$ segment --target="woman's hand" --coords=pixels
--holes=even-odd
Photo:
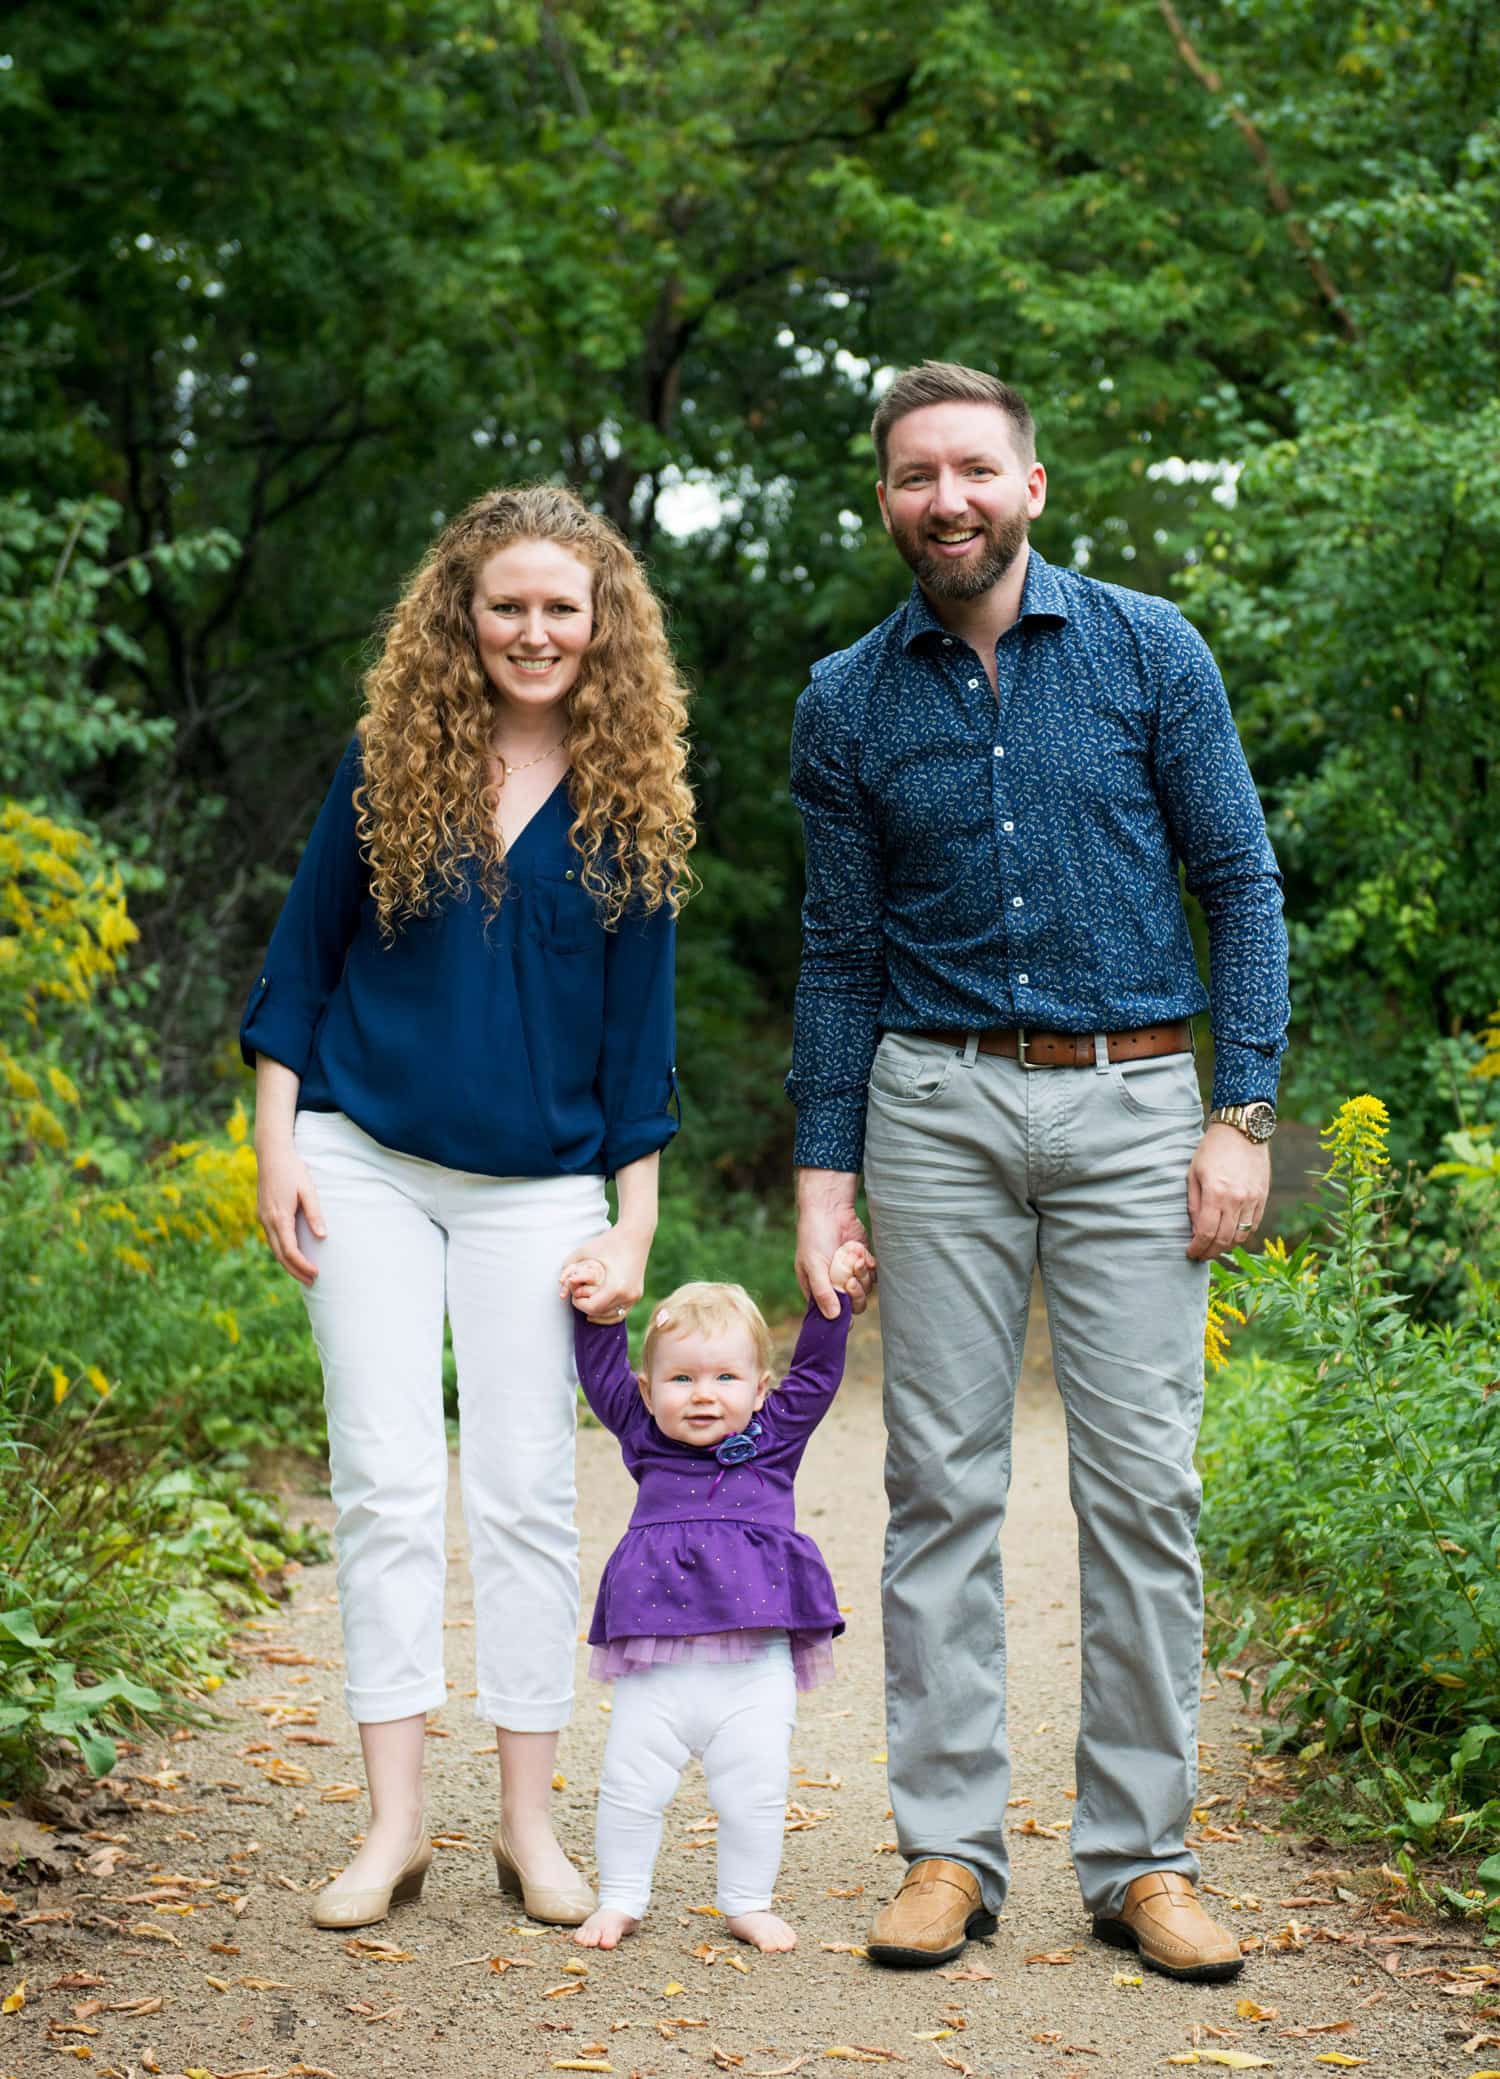
[[[268,1243],[277,1262],[302,1285],[310,1286],[318,1276],[317,1266],[298,1246],[297,1217],[300,1210],[312,1234],[321,1241],[327,1235],[317,1195],[309,1170],[289,1138],[278,1137],[272,1142],[257,1141],[258,1215]]]
[[[560,1293],[591,1321],[605,1323],[623,1320],[642,1295],[652,1233],[623,1225],[609,1228],[574,1250],[565,1260],[560,1273]]]

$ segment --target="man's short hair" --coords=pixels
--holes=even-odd
[[[1032,413],[1021,393],[991,374],[957,363],[928,360],[903,371],[882,396],[871,422],[871,436],[876,449],[880,477],[883,482],[887,471],[889,433],[901,418],[928,406],[950,402],[980,403],[997,407],[1011,419],[1017,452],[1028,465],[1035,459],[1035,429]]]

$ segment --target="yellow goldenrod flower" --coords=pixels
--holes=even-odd
[[[91,1365],[85,1368],[83,1376],[86,1381],[101,1398],[108,1397],[112,1391],[111,1383],[98,1365]]]
[[[25,1115],[27,1134],[34,1140],[57,1151],[66,1147],[67,1135],[61,1123],[48,1107],[38,1102],[30,1104]]]
[[[1344,1101],[1328,1127],[1321,1132],[1320,1139],[1330,1158],[1330,1169],[1355,1177],[1370,1177],[1384,1170],[1388,1164],[1386,1138],[1389,1125],[1389,1114],[1382,1100],[1369,1094],[1362,1094]]]
[[[19,1099],[36,1100],[40,1098],[40,1087],[35,1080],[8,1051],[0,1050],[0,1077],[8,1094]]]
[[[47,1072],[49,1082],[54,1094],[61,1100],[76,1106],[80,1103],[80,1094],[72,1079],[56,1066],[49,1065]]]
[[[1479,1036],[1484,1051],[1481,1058],[1474,1066],[1471,1072],[1474,1076],[1493,1079],[1500,1078],[1500,1007],[1498,1007]]]
[[[1205,1367],[1210,1370],[1223,1368],[1228,1363],[1229,1343],[1227,1322],[1232,1320],[1243,1325],[1246,1318],[1242,1311],[1219,1298],[1216,1292],[1210,1291],[1205,1325],[1204,1346]]]
[[[242,1102],[237,1101],[226,1123],[225,1130],[228,1138],[233,1145],[240,1146],[246,1141],[248,1130],[248,1120]]]
[[[127,1245],[116,1247],[113,1253],[116,1259],[128,1268],[144,1275],[151,1275],[153,1267],[148,1257],[141,1251]]]
[[[69,1376],[60,1366],[53,1365],[49,1368],[53,1394],[54,1404],[60,1404],[69,1390],[71,1383]]]

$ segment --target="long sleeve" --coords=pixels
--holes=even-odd
[[[624,1323],[594,1323],[575,1310],[573,1321],[575,1361],[587,1403],[601,1424],[620,1438],[645,1415],[637,1379],[629,1363],[627,1330]]]
[[[852,1320],[852,1306],[848,1294],[839,1294],[839,1315],[833,1320],[826,1319],[814,1302],[809,1302],[789,1368],[774,1394],[778,1432],[785,1438],[808,1437],[826,1415],[836,1395],[843,1376],[846,1348]]]
[[[676,1094],[674,976],[676,923],[664,905],[645,917],[627,912],[615,931],[606,935],[603,1024],[600,1048],[599,1091],[605,1126],[604,1159],[607,1176],[662,1147],[678,1132],[678,1120],[670,1109]]]
[[[1275,1098],[1290,1011],[1287,989],[1288,950],[1279,873],[1256,790],[1234,725],[1222,680],[1207,646],[1194,633],[1186,663],[1162,695],[1155,755],[1155,781],[1175,847],[1183,862],[1188,887],[1203,908],[1209,936],[1211,1016],[1215,1044],[1214,1105]]]
[[[803,821],[806,866],[802,961],[796,994],[793,1063],[786,1087],[798,1111],[794,1161],[800,1166],[857,1172],[862,1162],[866,1098],[885,977],[880,850],[874,822],[848,767],[848,747],[822,711],[815,682],[798,699],[791,752],[791,791]]]
[[[362,771],[357,738],[344,753],[297,869],[257,980],[252,987],[240,1029],[241,1053],[248,1066],[262,1052],[304,1076],[320,1014],[338,984],[357,929],[368,876],[359,850],[353,792]]]

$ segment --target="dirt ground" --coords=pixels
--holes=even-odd
[[[872,1908],[900,1881],[885,1787],[878,1579],[883,1520],[878,1330],[857,1323],[846,1386],[811,1448],[799,1486],[801,1520],[827,1553],[848,1617],[837,1682],[803,1700],[779,1901],[801,1933],[795,1954],[766,1958],[726,1942],[712,1912],[712,1824],[701,1775],[688,1775],[669,1819],[654,1905],[642,1932],[613,1953],[580,1952],[564,1933],[526,1924],[497,1892],[486,1842],[496,1807],[491,1732],[471,1716],[470,1603],[455,1485],[448,1619],[451,1701],[431,1726],[429,1816],[438,1851],[423,1898],[356,1940],[310,1927],[306,1895],[340,1866],[362,1817],[356,1739],[340,1699],[340,1645],[331,1566],[307,1571],[285,1613],[245,1634],[244,1678],[220,1692],[221,1725],[129,1754],[113,1778],[119,1796],[82,1837],[50,1837],[67,1875],[34,1885],[11,1879],[0,1934],[17,1951],[0,1994],[25,1981],[24,2003],[0,2018],[0,2075],[34,2079],[75,2061],[98,2074],[289,2075],[545,2078],[570,2069],[655,2079],[703,2068],[753,2075],[889,2064],[918,2075],[1116,2075],[1128,2079],[1176,2062],[1459,2079],[1498,2062],[1500,1974],[1470,1934],[1413,1920],[1317,1848],[1275,1830],[1277,1771],[1256,1757],[1241,1686],[1210,1679],[1204,1708],[1202,1798],[1194,1826],[1217,1911],[1240,1935],[1249,1963],[1237,1984],[1196,1988],[1137,1973],[1131,1960],[1090,1940],[1066,1857],[1078,1669],[1075,1548],[1060,1416],[1038,1307],[1028,1351],[1005,1557],[1010,1606],[1015,1882],[998,1934],[942,1974],[875,1970],[859,1950]],[[578,1710],[561,1752],[560,1832],[587,1865],[608,1695],[581,1677]],[[592,1428],[579,1439],[585,1602],[632,1502],[613,1439]]]

